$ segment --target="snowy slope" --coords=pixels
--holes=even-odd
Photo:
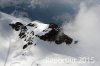
[[[99,64],[100,59],[99,61],[99,56],[96,56],[96,54],[92,54],[92,53],[96,53],[95,52],[95,51],[91,51],[91,49],[91,48],[89,49],[89,46],[93,46],[89,45],[88,44],[86,48],[86,45],[82,45],[84,44],[82,43],[86,41],[84,37],[83,38],[83,42],[82,40],[79,39],[79,43],[77,44],[71,43],[73,44],[67,45],[65,44],[67,43],[63,43],[59,45],[58,45],[54,42],[44,41],[36,37],[34,38],[33,43],[33,44],[28,46],[27,48],[23,49],[23,47],[27,42],[23,41],[26,39],[20,39],[19,36],[20,31],[16,31],[12,29],[9,25],[9,24],[17,22],[20,22],[24,24],[25,25],[26,25],[31,22],[31,23],[37,24],[36,25],[37,28],[27,27],[28,28],[28,32],[32,32],[30,31],[34,30],[34,34],[44,35],[44,31],[43,33],[42,31],[48,28],[49,24],[45,24],[39,21],[33,21],[32,23],[30,20],[17,18],[14,17],[0,12],[0,42],[1,42],[0,45],[1,45],[0,48],[0,66],[4,66],[4,64],[7,58],[7,61],[5,65],[6,66],[57,66],[55,65],[60,66],[99,66],[100,62]],[[70,32],[72,32],[68,26],[68,29],[65,30],[68,32],[64,32],[69,36],[71,37],[75,40],[78,40],[75,38],[77,37],[72,34],[77,30],[74,28],[70,28],[74,30],[73,33],[70,34]],[[89,57],[90,64],[89,62],[83,62],[83,60],[79,58],[82,56],[82,58],[87,57]],[[81,33],[80,33],[77,38],[81,38],[80,37],[79,35],[82,34],[81,29],[80,31]],[[30,37],[32,35],[30,34],[26,34]],[[76,59],[75,63],[74,61],[73,63],[73,59]],[[97,46],[93,45],[95,47],[97,47],[98,50],[98,48]],[[89,50],[89,51],[87,51],[86,53],[86,49]],[[47,32],[51,30],[50,28]],[[97,55],[98,54],[100,53],[98,53],[96,51]],[[89,52],[90,50],[91,52],[90,54]],[[95,59],[94,58],[91,57],[95,57]],[[94,61],[94,59],[95,60],[95,64]],[[68,59],[67,61],[65,60]],[[72,59],[71,61],[69,60]],[[9,50],[9,54],[8,52]],[[8,54],[8,58],[7,56]],[[82,39],[82,36],[81,37]],[[88,49],[87,48],[88,47]]]
[[[36,65],[44,66],[48,65],[49,62],[50,66],[59,65],[59,66],[63,64],[64,66],[69,65],[76,65],[72,63],[70,64],[71,63],[66,64],[67,62],[66,63],[62,62],[60,65],[57,63],[60,63],[55,61],[54,65],[53,62],[53,60],[50,64],[49,61],[47,58],[56,58],[54,59],[58,58],[62,59],[67,58],[71,57],[69,56],[67,57],[66,54],[69,47],[70,50],[70,46],[69,46],[64,43],[61,44],[63,45],[58,45],[54,42],[44,41],[35,36],[36,35],[40,35],[38,36],[44,35],[44,34],[49,32],[51,29],[48,29],[49,25],[50,24],[44,24],[38,21],[34,21],[30,23],[36,25],[33,27],[27,26],[27,30],[28,29],[26,33],[26,36],[28,36],[24,38],[18,38],[19,37],[18,36],[21,37],[21,36],[19,36],[19,32],[20,34],[20,31],[14,31],[17,36],[17,39],[16,37],[15,39],[12,37],[11,46],[10,53],[11,53],[13,54],[9,55],[8,66],[12,64],[20,64],[25,66],[29,66],[33,65],[34,66],[34,65],[38,66]],[[31,42],[33,42],[32,45],[29,45],[27,43],[29,38],[35,38],[31,40],[33,41]],[[31,31],[34,31],[34,35],[30,34],[33,32]],[[27,45],[29,46],[24,48],[23,47],[25,46]],[[43,30],[46,30],[46,32],[43,32]],[[46,63],[47,60],[48,63]],[[27,62],[29,63],[24,63]]]
[[[13,33],[9,25],[9,23],[16,21],[23,21],[25,24],[25,18],[24,20],[22,19],[16,18],[12,16],[8,15],[4,13],[0,12],[0,46],[1,44],[0,49],[0,63],[1,61],[0,66],[4,66],[5,61],[7,56],[8,51],[11,39],[11,35],[13,35]]]

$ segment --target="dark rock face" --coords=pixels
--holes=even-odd
[[[23,24],[19,22],[14,23],[16,24],[9,24],[11,27],[17,31],[19,31],[23,26]]]
[[[21,38],[21,39],[27,36],[25,34],[27,31],[27,27],[22,24],[23,23],[17,22],[14,24],[9,24],[11,27],[17,31],[19,31],[20,29],[19,38]]]
[[[64,42],[67,44],[71,44],[73,40],[73,39],[69,37],[63,33],[62,32],[59,36],[59,34],[61,31],[62,29],[57,25],[52,23],[48,25],[50,26],[47,28],[49,28],[53,29],[44,35],[40,36],[38,36],[38,37],[43,40],[46,41],[53,41],[57,44],[60,44]]]
[[[21,39],[27,36],[26,35],[25,33],[27,32],[27,27],[26,26],[22,26],[19,36]]]
[[[77,44],[78,42],[78,40],[74,41],[74,44]]]
[[[67,44],[71,44],[73,41],[74,40],[63,33],[60,37],[59,35],[55,41],[56,44],[60,44],[64,42]]]
[[[31,23],[30,23],[26,26],[29,26],[34,27],[35,25]]]
[[[16,24],[8,24],[16,31],[20,31],[19,36],[20,39],[25,39],[23,40],[27,42],[28,43],[24,45],[23,48],[24,49],[28,47],[28,45],[32,45],[34,43],[32,42],[33,38],[32,37],[34,34],[34,32],[32,30],[30,34],[31,34],[33,35],[30,37],[28,37],[27,34],[28,34],[27,29],[28,31],[27,26],[33,26],[31,25],[33,24],[29,25],[29,24],[26,26],[25,26],[21,23],[19,22],[14,23]]]
[[[50,31],[41,36],[37,34],[34,33],[34,30],[31,30],[31,32],[28,32],[28,30],[27,26],[29,26],[33,28],[34,26],[36,28],[35,24],[30,23],[26,25],[24,25],[20,22],[16,22],[15,24],[9,24],[15,31],[19,31],[20,33],[19,32],[19,37],[20,39],[24,39],[25,43],[26,42],[28,43],[24,45],[23,48],[24,49],[28,47],[28,45],[32,45],[33,43],[34,36],[35,37],[37,37],[41,39],[42,40],[51,42],[55,42],[56,44],[67,43],[65,44],[70,44],[74,41],[73,40],[72,38],[68,36],[63,33],[61,28],[57,25],[53,23],[50,23],[48,28],[45,30],[43,30],[43,32],[46,32],[46,30],[51,29]],[[34,46],[36,45],[35,43]],[[77,43],[76,41],[75,43]],[[38,26],[37,25],[37,27],[38,27]],[[32,36],[29,36],[30,35]]]
[[[27,48],[28,45],[26,43],[23,47],[23,49]]]

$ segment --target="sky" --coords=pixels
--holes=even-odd
[[[0,11],[4,12],[8,14],[10,14],[16,17],[26,17],[32,20],[32,21],[35,20],[39,20],[45,23],[49,23],[54,22],[57,24],[61,24],[65,22],[65,21],[69,22],[71,19],[75,18],[75,17],[78,12],[80,8],[80,3],[85,2],[87,6],[87,7],[91,7],[92,6],[100,3],[100,1],[98,0],[93,1],[95,0],[0,0]]]

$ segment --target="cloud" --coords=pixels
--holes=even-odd
[[[11,6],[22,5],[22,4],[27,5],[30,7],[33,7],[34,9],[35,6],[46,7],[49,5],[52,5],[54,3],[62,3],[68,5],[66,4],[76,5],[81,3],[82,2],[87,2],[89,4],[90,3],[94,4],[92,3],[97,3],[95,4],[100,3],[100,1],[98,0],[93,1],[95,0],[83,0],[85,1],[81,0],[25,0],[27,1],[21,0],[0,0],[0,7],[7,7]]]
[[[14,6],[22,4],[27,4],[31,1],[29,0],[26,1],[22,0],[0,0],[0,7],[4,8],[5,7]]]
[[[95,58],[95,62],[94,64],[90,64],[87,66],[96,66],[100,65],[100,52],[99,54],[100,46],[100,39],[99,41],[100,37],[100,28],[99,30],[100,26],[100,14],[99,16],[100,12],[100,5],[97,5],[99,4],[89,7],[88,7],[86,3],[82,3],[80,6],[80,8],[79,12],[75,18],[75,20],[72,20],[72,22],[66,25],[64,25],[64,29],[65,33],[70,35],[71,36],[75,39],[79,41],[79,45],[78,43],[77,48],[76,50],[79,55],[79,56],[86,57],[93,57]]]

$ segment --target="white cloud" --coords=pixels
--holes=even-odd
[[[77,46],[77,49],[76,50],[80,57],[81,56],[86,57],[84,56],[90,57],[94,57],[95,59],[95,63],[89,66],[96,66],[100,65],[100,52],[99,54],[100,46],[100,28],[99,30],[100,26],[100,14],[99,16],[100,12],[100,5],[96,5],[91,7],[90,8],[86,6],[86,3],[82,3],[80,7],[80,10],[78,14],[73,22],[74,23],[70,23],[66,25],[64,25],[64,29],[65,33],[70,35],[77,40],[79,40],[79,42]]]

